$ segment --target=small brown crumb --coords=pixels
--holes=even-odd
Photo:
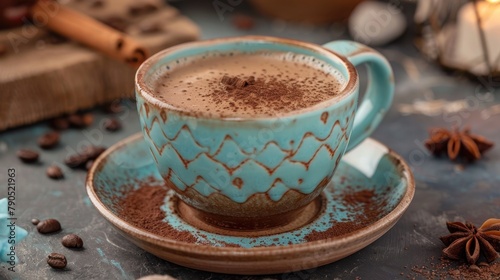
[[[232,22],[234,26],[238,29],[243,30],[249,30],[253,29],[255,25],[255,19],[247,15],[239,14],[234,16],[233,17]]]
[[[1,43],[0,44],[0,57],[6,55],[8,53],[8,49],[6,45]]]
[[[36,225],[40,222],[39,219],[34,218],[34,219],[31,220],[31,223],[34,225]]]
[[[60,131],[65,130],[69,128],[69,122],[67,118],[55,118],[50,121],[49,126],[54,129]]]
[[[221,80],[221,83],[225,85],[226,85],[226,90],[231,90],[235,88],[243,88],[249,85],[250,84],[247,79],[241,79],[235,76],[232,77],[227,75],[224,75]],[[253,77],[248,79],[253,80],[253,84],[255,82],[255,78],[252,76],[250,77]]]
[[[162,31],[162,26],[157,22],[154,22],[150,23],[143,23],[138,25],[139,31],[143,34],[151,34],[158,33]]]
[[[49,178],[56,179],[61,179],[65,176],[64,175],[60,167],[56,165],[52,165],[47,168],[46,173]]]
[[[65,37],[56,33],[52,32],[50,32],[48,37],[47,40],[49,43],[55,45],[64,43],[68,42],[68,39]]]
[[[85,167],[87,171],[90,170],[94,163],[94,160],[90,160],[86,163]]]
[[[248,82],[244,80],[238,79],[236,83],[235,82],[235,87],[238,88],[242,88],[248,85]]]
[[[125,32],[125,29],[126,31],[128,25],[127,21],[123,18],[116,16],[112,16],[103,20],[102,22],[107,25],[119,31]]]
[[[128,11],[128,14],[131,16],[138,16],[148,14],[158,10],[158,7],[150,3],[141,3],[130,7]]]
[[[119,120],[112,118],[108,119],[104,122],[104,127],[107,131],[111,131],[112,132],[120,130],[122,127],[122,126]]]
[[[91,3],[90,7],[93,8],[102,8],[104,5],[105,4],[104,1],[100,0],[95,0]]]
[[[102,110],[104,113],[111,114],[119,113],[123,111],[124,109],[119,100],[116,100],[116,101],[109,103],[105,104],[102,106]]]
[[[69,124],[73,127],[78,128],[84,128],[90,126],[93,122],[93,115],[90,113],[86,113],[84,114],[73,114],[68,117]]]
[[[224,75],[221,80],[221,83],[226,85],[230,85],[234,84],[237,78],[235,77],[231,77],[227,75]]]
[[[481,269],[476,265],[474,264],[469,266],[469,270],[475,272],[480,273],[481,271]]]

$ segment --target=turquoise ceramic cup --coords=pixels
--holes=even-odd
[[[316,198],[331,179],[339,162],[344,154],[368,137],[381,121],[393,99],[394,79],[390,65],[384,57],[372,49],[352,41],[335,41],[322,46],[280,38],[252,36],[201,41],[179,45],[160,52],[143,63],[136,75],[136,87],[137,105],[144,137],[161,174],[170,188],[175,191],[182,202],[204,221],[237,227],[274,226],[291,221],[303,209]],[[158,99],[152,94],[155,82],[165,71],[174,71],[177,63],[213,52],[287,52],[293,55],[306,55],[330,65],[342,78],[343,89],[334,97],[311,107],[278,116],[233,118],[216,117],[179,109]],[[355,66],[366,64],[368,71],[368,88],[358,107],[359,85],[357,72]]]

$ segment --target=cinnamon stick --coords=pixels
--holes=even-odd
[[[36,4],[32,7],[30,13],[36,25],[45,27],[66,37],[88,46],[118,60],[125,62],[134,67],[140,66],[145,59],[149,56],[149,51],[133,38],[106,25],[88,16],[73,10],[52,0],[38,0]]]

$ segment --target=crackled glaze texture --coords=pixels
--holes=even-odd
[[[290,189],[305,195],[313,192],[318,186],[322,186],[331,179],[334,170],[346,148],[354,111],[352,96],[331,108],[298,116],[293,116],[280,119],[271,119],[237,122],[231,122],[215,119],[198,119],[162,109],[138,99],[138,106],[145,138],[164,178],[172,183],[181,195],[186,195],[188,189],[195,190],[198,194],[208,197],[216,193],[220,194],[237,203],[244,203],[254,194],[265,193],[271,201],[279,201]]]
[[[237,39],[224,39],[190,44],[165,51],[155,56],[139,69],[136,79],[137,105],[145,140],[162,176],[170,187],[175,190],[184,202],[198,209],[218,215],[238,217],[269,216],[281,214],[305,206],[316,197],[331,179],[336,168],[348,145],[351,131],[353,127],[358,95],[358,79],[353,66],[345,59],[317,46],[279,39],[249,37]],[[198,114],[172,107],[149,94],[154,80],[161,76],[161,71],[171,64],[206,52],[217,51],[255,52],[255,51],[283,51],[310,56],[332,66],[336,75],[341,75],[345,80],[343,91],[333,98],[306,109],[275,117],[227,118]],[[375,127],[371,120],[362,120],[360,127]],[[358,144],[365,136],[355,140]]]

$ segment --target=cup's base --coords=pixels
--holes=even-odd
[[[298,209],[272,216],[254,217],[236,217],[226,216],[205,212],[195,208],[185,203],[178,198],[174,197],[178,214],[182,219],[193,226],[206,231],[225,235],[240,236],[261,236],[281,233],[297,229],[306,225],[315,220],[318,215],[322,212],[325,204],[323,195],[320,195],[308,204]]]

